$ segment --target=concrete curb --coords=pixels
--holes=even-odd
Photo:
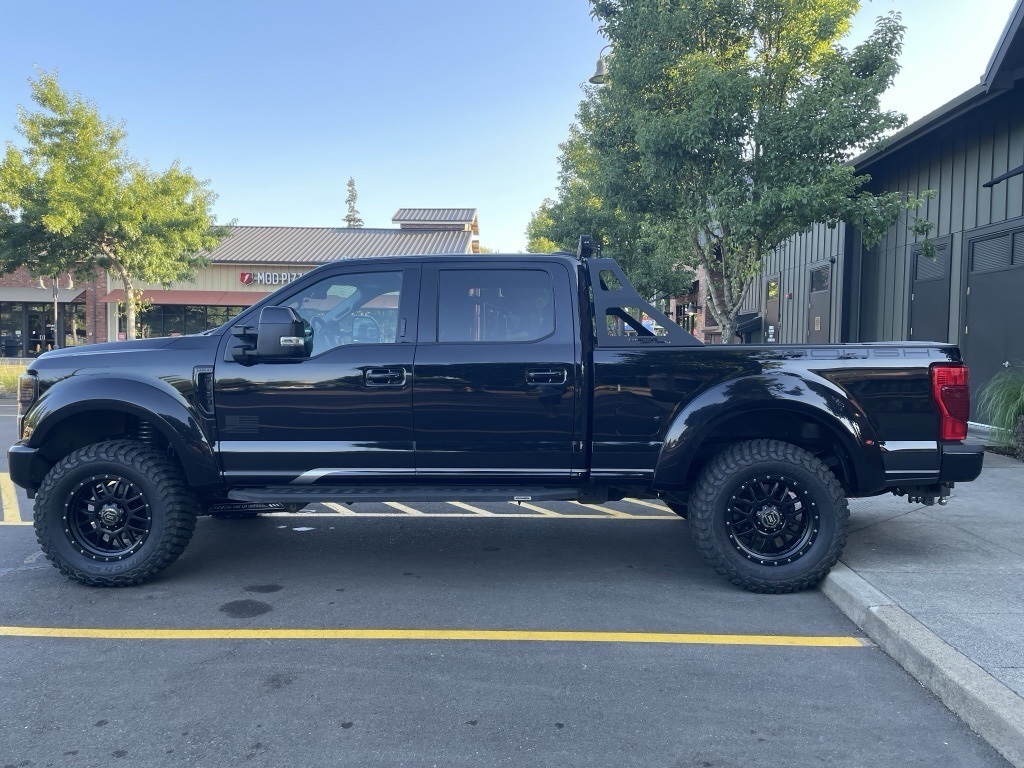
[[[967,657],[954,649],[847,566],[839,562],[821,585],[821,591],[890,656],[1017,768],[1024,768],[1024,700]]]

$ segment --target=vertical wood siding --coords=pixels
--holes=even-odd
[[[961,306],[964,232],[1024,216],[1024,178],[1018,176],[986,189],[982,184],[1024,163],[1024,88],[1002,95],[932,133],[878,161],[865,170],[872,178],[867,187],[872,192],[896,191],[905,196],[935,190],[937,196],[894,225],[877,244],[865,249],[857,232],[845,247],[845,227],[818,226],[792,239],[765,258],[762,271],[745,311],[754,311],[763,305],[764,281],[769,276],[780,275],[780,341],[794,343],[807,341],[807,300],[810,270],[837,260],[832,266],[831,342],[907,340],[909,332],[910,289],[913,276],[910,252],[921,239],[910,230],[914,215],[932,223],[931,237],[951,236],[950,339],[958,342],[962,331]],[[847,294],[847,301],[857,301],[857,308],[842,308],[844,274],[857,274],[860,290]],[[850,320],[843,326],[844,313]]]

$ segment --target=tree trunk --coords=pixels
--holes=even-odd
[[[125,315],[126,327],[126,340],[135,340],[137,298],[132,278],[123,267],[118,262],[115,266],[121,278],[124,288]]]
[[[721,328],[723,344],[732,344],[736,343],[737,337],[735,336],[736,326],[736,319],[733,317],[729,317],[722,321]]]

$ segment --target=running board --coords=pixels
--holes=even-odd
[[[504,487],[430,486],[405,485],[401,486],[278,486],[251,488],[242,488],[229,491],[228,498],[237,501],[266,503],[303,504],[322,502],[339,502],[343,503],[396,501],[401,502],[486,501],[517,501],[524,502],[537,501],[578,500],[581,495],[581,489],[573,487]]]

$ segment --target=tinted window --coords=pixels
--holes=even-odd
[[[829,289],[830,267],[823,267],[811,270],[811,292],[815,292],[824,291]]]
[[[554,299],[551,278],[544,270],[442,270],[440,274],[438,305],[438,340],[442,342],[488,342],[533,341],[546,337],[554,331]]]

